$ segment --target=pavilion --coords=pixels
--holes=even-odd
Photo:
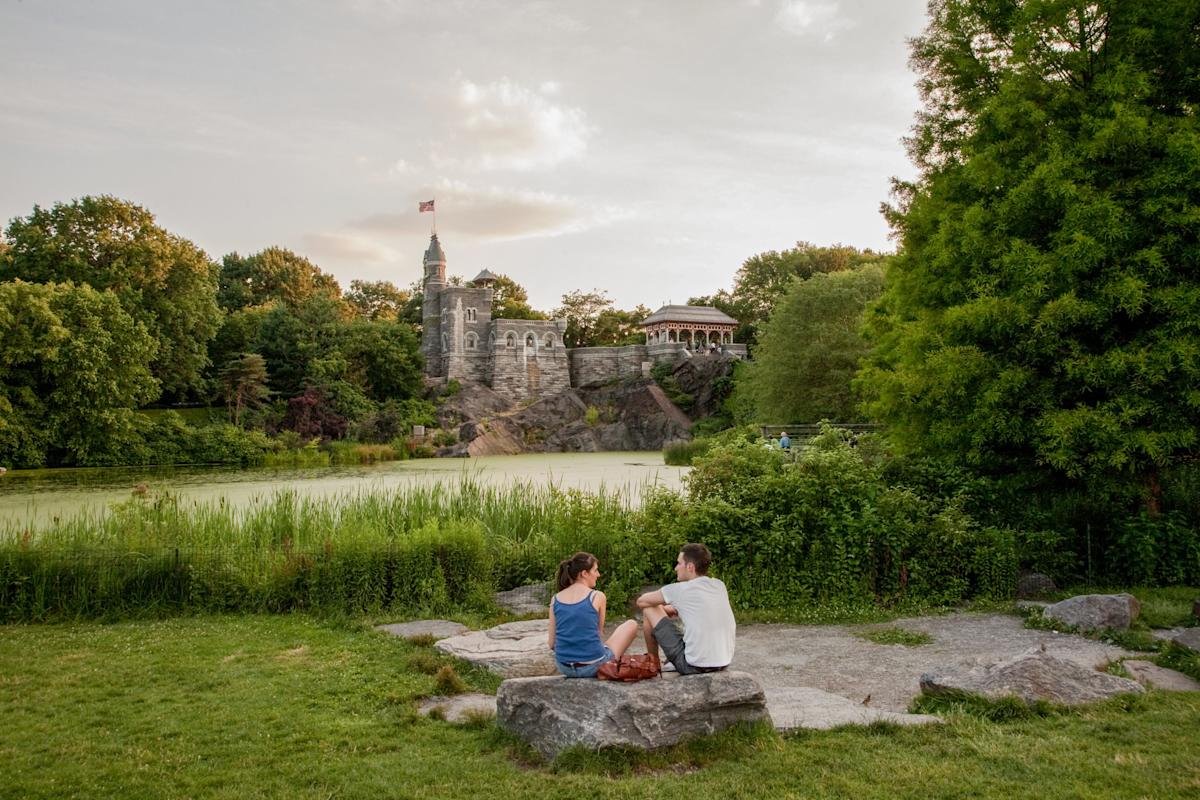
[[[740,322],[712,306],[665,305],[653,313],[640,324],[646,335],[646,344],[681,343],[693,350],[706,348],[712,343],[722,346],[733,344],[733,334]]]

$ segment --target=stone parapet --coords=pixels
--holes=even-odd
[[[574,348],[569,351],[571,384],[577,388],[600,386],[611,381],[642,377],[642,363],[650,360],[647,345],[630,345],[621,347],[602,347]]]

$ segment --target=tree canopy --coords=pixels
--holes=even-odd
[[[1190,0],[1137,3],[1119,2],[934,0],[928,29],[912,45],[924,106],[907,145],[921,175],[913,182],[896,184],[896,203],[885,210],[903,244],[870,325],[878,348],[862,379],[871,414],[885,420],[901,443],[1006,475],[1025,470],[1110,492],[1132,490],[1152,513],[1157,507],[1159,469],[1197,456],[1200,401],[1200,139],[1195,109],[1200,101],[1200,3]]]
[[[852,270],[815,274],[806,280],[796,280],[773,309],[760,334],[755,359],[747,365],[739,392],[747,391],[757,419],[779,422],[817,422],[825,418],[838,423],[859,421],[850,383],[869,347],[861,332],[864,308],[881,294],[884,282],[883,269],[878,265],[867,265]]]
[[[12,219],[6,232],[8,253],[0,256],[0,281],[22,280],[31,282],[87,284],[99,291],[112,289],[124,310],[144,326],[158,345],[151,367],[163,390],[176,396],[203,391],[202,373],[207,365],[207,345],[220,324],[220,312],[215,301],[218,267],[194,244],[159,227],[150,211],[112,196],[87,197],[47,209],[36,206],[28,217]]]
[[[248,257],[242,257],[235,253],[227,255],[222,260],[218,298],[221,307],[228,311],[279,301],[290,307],[296,307],[316,296],[341,300],[341,290],[336,280],[306,258],[282,247],[269,247]]]
[[[547,319],[546,315],[533,309],[529,304],[527,290],[507,275],[498,275],[494,281],[491,317],[495,319]]]

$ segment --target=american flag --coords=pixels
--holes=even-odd
[[[435,211],[434,200],[428,201],[419,201],[419,213],[430,212]]]

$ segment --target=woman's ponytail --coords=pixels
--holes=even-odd
[[[592,568],[597,562],[596,557],[589,553],[581,551],[560,562],[556,576],[557,591],[561,591],[572,585],[580,574]]]

